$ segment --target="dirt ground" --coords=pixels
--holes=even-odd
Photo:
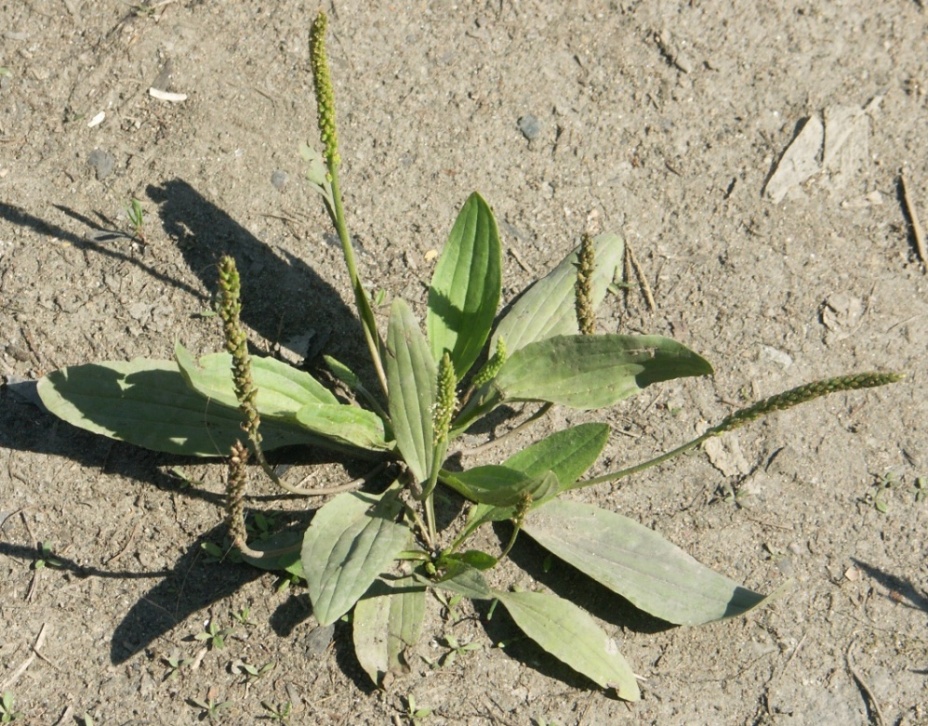
[[[870,369],[906,371],[907,380],[889,388],[831,397],[731,434],[718,450],[694,454],[629,481],[582,494],[651,526],[713,568],[764,593],[792,582],[772,604],[745,617],[700,628],[672,628],[641,615],[571,572],[543,572],[539,550],[524,543],[500,581],[573,593],[617,638],[644,685],[640,704],[618,702],[522,641],[495,648],[516,633],[506,619],[466,608],[449,620],[436,603],[410,670],[383,692],[372,690],[352,653],[349,625],[317,630],[303,592],[241,565],[217,564],[201,545],[221,541],[221,466],[173,459],[76,431],[4,386],[0,400],[0,687],[13,693],[25,724],[188,724],[205,718],[196,701],[228,702],[216,721],[243,725],[268,714],[260,704],[293,704],[292,724],[379,724],[408,722],[408,702],[433,709],[423,724],[928,724],[928,501],[917,487],[928,474],[927,286],[899,181],[904,169],[910,197],[928,223],[928,14],[914,0],[615,2],[338,2],[331,4],[329,45],[338,102],[346,204],[366,280],[422,310],[432,261],[466,195],[478,189],[496,210],[505,247],[506,301],[573,247],[591,215],[632,244],[658,304],[652,314],[636,293],[611,301],[600,329],[671,335],[714,362],[716,376],[655,387],[607,415],[614,432],[597,472],[641,460],[700,432],[741,404],[816,378]],[[120,0],[9,0],[0,7],[0,364],[8,383],[85,361],[170,356],[175,340],[200,354],[220,348],[219,324],[208,317],[217,257],[232,252],[245,279],[245,317],[255,344],[265,348],[310,334],[313,351],[359,360],[346,275],[323,208],[303,177],[300,141],[317,142],[306,39],[316,2],[152,2],[147,11]],[[767,185],[798,131],[849,110],[855,141],[835,167],[790,181],[774,201]],[[147,210],[144,247],[112,232],[129,228],[125,207],[134,195]],[[231,632],[220,650],[195,639],[209,619]],[[253,504],[284,518],[304,504],[263,496]],[[446,635],[481,647],[439,664]],[[49,542],[61,566],[36,570],[36,542]],[[349,477],[342,466],[325,464],[316,479],[333,484]],[[149,88],[187,95],[182,102],[155,99]],[[234,664],[241,660],[269,672],[251,678]]]

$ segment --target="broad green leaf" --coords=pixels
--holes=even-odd
[[[764,597],[711,570],[652,530],[626,517],[591,505],[556,499],[533,511],[524,522],[523,531],[556,556],[623,597],[643,611],[674,624],[695,625],[739,615],[763,603]]]
[[[437,393],[437,366],[409,306],[399,297],[392,304],[388,329],[385,364],[389,391],[389,411],[398,448],[406,464],[419,482],[426,481],[431,470],[434,454],[433,414]]]
[[[579,333],[574,302],[574,291],[577,274],[579,245],[549,274],[533,283],[512,306],[498,324],[491,339],[490,349],[495,350],[497,339],[503,337],[510,355],[531,342],[558,335],[570,335]],[[615,276],[615,272],[622,264],[624,253],[624,239],[614,234],[601,234],[595,238],[596,262],[593,278],[592,300],[594,308],[598,308]]]
[[[479,570],[461,561],[448,561],[445,576],[435,581],[424,579],[424,584],[431,585],[440,589],[448,590],[465,596],[473,600],[481,600],[492,599],[494,595]]]
[[[174,361],[138,359],[129,362],[101,362],[69,367],[50,373],[38,382],[38,392],[44,404],[54,415],[79,428],[152,450],[183,455],[208,457],[227,456],[232,443],[242,438],[241,424],[242,416],[236,406],[230,407],[202,396],[189,387]],[[309,443],[313,438],[295,422],[268,420],[261,427],[265,451],[284,446]]]
[[[556,492],[559,488],[558,477],[548,470],[537,476],[530,476],[505,466],[494,465],[478,466],[464,472],[442,472],[442,481],[465,497],[473,501],[500,507],[517,505],[526,493],[533,499],[542,499]]]
[[[292,551],[268,557],[253,557],[243,552],[239,553],[243,561],[262,570],[275,571],[285,571],[300,578],[305,579],[300,559],[300,545],[302,538],[302,533],[298,531],[286,530],[274,534],[266,539],[250,542],[249,546],[252,550],[261,551],[281,550],[292,547]]]
[[[328,625],[349,611],[379,575],[387,571],[395,558],[405,547],[409,539],[409,529],[395,521],[403,506],[398,496],[398,488],[392,487],[382,495],[354,492],[337,495],[317,511],[304,536],[301,554],[301,559],[315,616],[320,625]]]
[[[620,698],[633,702],[640,698],[640,691],[635,677],[628,663],[619,651],[616,643],[599,627],[588,613],[568,601],[551,594],[536,592],[494,592],[520,629],[546,651],[603,688],[614,688]]]
[[[329,448],[357,448],[371,450],[385,450],[390,448],[385,440],[383,423],[375,414],[359,407],[339,403],[333,394],[308,374],[272,358],[251,357],[253,381],[257,389],[256,405],[262,418],[261,434],[263,438],[265,423],[275,420],[298,423],[311,433],[313,442],[330,441]],[[192,388],[202,395],[230,407],[238,407],[238,402],[233,383],[231,355],[222,353],[204,356],[197,363],[184,347],[178,344],[175,348],[175,356],[181,372]]]
[[[555,474],[559,483],[558,490],[555,494],[570,488],[577,479],[589,469],[599,456],[608,439],[610,426],[600,423],[587,423],[559,431],[515,454],[502,463],[504,467],[521,472],[530,477],[540,476],[549,470]],[[470,509],[467,526],[470,533],[485,522],[508,520],[515,515],[515,506],[495,506],[488,504],[478,504]],[[533,509],[542,503],[536,502]]]
[[[324,404],[310,403],[297,410],[296,418],[299,423],[314,433],[350,446],[373,450],[388,450],[392,446],[385,441],[383,421],[374,413],[356,406],[341,404]]]
[[[464,552],[445,555],[438,562],[438,567],[446,567],[452,565],[452,563],[461,563],[469,567],[482,571],[491,569],[499,563],[499,559],[479,550],[468,550]]]
[[[253,356],[251,362],[253,382],[258,390],[256,405],[262,417],[284,418],[293,417],[300,408],[309,403],[338,404],[334,395],[307,373],[296,369],[277,359]],[[195,361],[190,353],[178,343],[175,347],[175,358],[181,372],[187,380],[190,387],[202,395],[230,407],[238,406],[233,380],[231,354],[219,353],[207,355]]]
[[[464,376],[479,355],[489,334],[499,302],[501,286],[501,250],[497,226],[491,209],[479,195],[475,193],[468,198],[458,215],[434,272],[428,296],[427,330],[435,362],[440,360],[445,350],[449,352],[458,380]]]
[[[677,342],[660,336],[629,336],[609,334],[590,336],[579,335],[554,337],[528,344],[507,359],[495,380],[496,387],[505,399],[546,401],[584,410],[610,406],[637,393],[653,383],[684,377],[711,374],[713,369],[704,359]]]
[[[601,423],[587,423],[559,431],[511,456],[503,462],[503,466],[522,472],[529,476],[539,476],[550,470],[554,473],[564,489],[568,488],[595,463],[606,444],[609,436],[609,425]]]
[[[359,662],[376,686],[381,686],[384,674],[398,671],[404,666],[402,655],[404,650],[415,645],[420,635],[425,611],[426,588],[413,577],[409,576],[392,581],[389,585],[380,581],[374,583],[368,593],[357,602],[352,620],[354,648]]]

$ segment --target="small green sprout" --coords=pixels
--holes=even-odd
[[[446,635],[439,643],[449,650],[440,658],[439,662],[441,666],[446,667],[452,665],[459,655],[469,652],[482,649],[483,645],[476,642],[472,642],[461,645],[454,635]]]
[[[204,700],[194,699],[192,698],[187,701],[189,705],[201,709],[200,719],[207,718],[212,722],[220,715],[221,711],[230,708],[232,704],[230,701],[217,702],[214,698],[213,689],[210,688]]]
[[[233,619],[242,625],[246,626],[251,624],[249,619],[250,617],[250,608],[246,606],[237,611],[232,614]]]
[[[181,670],[193,663],[193,659],[189,658],[182,658],[175,653],[170,656],[166,656],[162,657],[162,661],[169,667],[162,680],[166,681],[174,679]]]
[[[47,567],[58,568],[63,566],[62,561],[54,556],[51,543],[47,542],[42,542],[40,546],[40,556],[33,565],[33,569],[40,570]]]
[[[10,723],[18,719],[22,714],[14,709],[15,700],[11,691],[4,691],[0,697],[0,723]]]
[[[127,214],[131,227],[133,239],[143,244],[147,244],[144,231],[145,217],[144,209],[140,200],[134,197],[126,209]]]
[[[282,704],[275,706],[268,702],[262,700],[261,705],[267,713],[262,718],[269,720],[276,721],[283,724],[288,724],[290,717],[292,708],[292,704],[288,701]]]
[[[225,646],[225,638],[232,632],[233,628],[221,629],[212,618],[203,632],[197,633],[194,637],[195,640],[207,643],[210,648],[222,650]]]
[[[882,514],[888,513],[893,491],[898,488],[901,483],[896,472],[890,471],[876,477],[876,481],[873,486],[874,492],[870,496],[875,509]]]
[[[275,663],[269,662],[261,666],[255,666],[246,662],[241,659],[236,659],[229,666],[232,673],[236,675],[245,675],[247,680],[255,680],[263,676],[275,667]]]
[[[465,597],[461,594],[455,594],[448,598],[442,591],[436,590],[432,593],[443,607],[442,612],[442,618],[446,621],[456,622],[460,617],[460,613],[458,607]]]
[[[414,696],[410,693],[405,700],[405,710],[404,714],[409,721],[415,726],[427,719],[432,713],[433,708],[418,708]]]

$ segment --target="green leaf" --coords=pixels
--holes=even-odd
[[[271,557],[254,557],[242,552],[238,553],[242,560],[249,564],[260,569],[270,571],[283,571],[305,580],[300,557],[300,549],[299,545],[302,539],[302,533],[298,531],[286,530],[274,534],[267,538],[249,543],[250,548],[257,551],[265,551],[278,550],[293,547],[291,551]]]
[[[495,557],[479,550],[467,550],[466,552],[444,555],[437,564],[440,567],[457,566],[452,563],[462,563],[467,566],[482,571],[494,568],[498,564],[499,560]]]
[[[614,688],[620,698],[633,702],[640,698],[640,691],[635,677],[628,663],[618,650],[617,644],[595,622],[589,614],[572,603],[551,594],[535,592],[494,592],[520,629],[546,651],[603,688]]]
[[[394,521],[404,506],[398,496],[398,488],[392,487],[380,496],[356,491],[338,495],[317,511],[303,538],[301,559],[315,616],[320,625],[328,625],[349,611],[377,577],[389,569],[394,559],[406,547],[410,534],[407,527]]]
[[[579,245],[553,270],[546,276],[533,283],[512,306],[498,324],[491,339],[490,349],[494,351],[498,338],[503,337],[510,355],[531,342],[559,335],[570,335],[578,333],[574,301]],[[595,238],[596,263],[592,283],[592,301],[594,309],[598,308],[615,276],[616,269],[622,265],[624,253],[624,239],[614,234],[601,234]]]
[[[508,468],[520,471],[529,476],[539,476],[550,470],[556,475],[563,489],[569,488],[597,459],[608,441],[610,426],[602,423],[587,423],[559,431],[509,457],[503,464]]]
[[[389,411],[399,451],[418,482],[426,481],[431,471],[434,457],[433,413],[437,394],[437,367],[427,343],[408,305],[398,297],[392,304],[387,339],[385,364],[389,390]]]
[[[549,471],[554,472],[559,484],[552,496],[571,487],[595,462],[604,448],[609,436],[609,426],[601,423],[587,423],[559,431],[515,454],[502,463],[505,468],[521,472],[530,477],[540,476]],[[515,515],[515,506],[495,506],[488,504],[478,504],[470,510],[467,524],[468,534],[485,522],[508,520]],[[532,508],[539,506],[542,502],[536,502]]]
[[[472,501],[500,507],[512,506],[519,503],[525,493],[529,494],[533,500],[542,499],[558,491],[559,485],[556,475],[549,471],[544,472],[538,476],[529,476],[521,472],[500,465],[486,465],[455,473],[443,472],[441,481]]]
[[[367,595],[360,599],[356,604],[352,621],[354,648],[359,662],[376,686],[381,686],[384,674],[398,671],[404,666],[402,655],[404,650],[415,645],[420,635],[425,612],[426,588],[410,575],[393,581],[388,585],[380,581],[374,583]]]
[[[674,624],[695,625],[739,615],[761,604],[764,597],[711,570],[652,530],[626,517],[591,505],[556,499],[533,511],[524,522],[523,531],[556,556],[620,595],[643,611]]]
[[[262,418],[294,418],[299,409],[310,403],[337,404],[335,396],[307,373],[296,369],[276,359],[255,356],[250,358],[254,384],[258,390],[256,405]],[[190,387],[202,395],[230,407],[238,407],[238,400],[235,392],[232,370],[232,356],[226,353],[219,353],[207,355],[195,361],[190,353],[178,343],[175,347],[175,358],[181,372],[187,380]]]
[[[297,421],[308,430],[319,435],[346,445],[372,450],[388,450],[393,447],[386,442],[383,422],[376,414],[356,406],[341,404],[322,404],[310,403],[297,410],[296,417]]]
[[[137,359],[130,362],[101,362],[69,367],[50,373],[38,381],[38,392],[44,404],[52,414],[81,429],[156,451],[191,456],[211,457],[228,455],[231,444],[242,437],[241,424],[242,416],[236,406],[225,406],[190,389],[174,361]],[[310,436],[295,422],[268,420],[261,427],[264,449],[269,450],[283,446],[307,443]]]
[[[460,560],[449,560],[445,565],[445,576],[433,582],[425,579],[424,584],[433,585],[438,588],[451,591],[474,600],[481,600],[492,599],[494,595],[480,571]]]
[[[677,342],[660,336],[629,336],[608,334],[592,336],[558,336],[528,344],[507,359],[495,380],[496,387],[505,399],[546,401],[584,410],[610,406],[637,393],[653,383],[684,377],[711,374],[713,369],[704,359]]]
[[[489,334],[499,302],[501,286],[501,247],[496,223],[491,209],[479,195],[474,193],[468,199],[460,211],[436,267],[429,290],[427,322],[427,330],[435,362],[440,360],[444,351],[449,352],[458,380],[462,378],[477,359]]]

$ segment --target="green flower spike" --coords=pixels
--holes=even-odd
[[[595,314],[592,299],[592,282],[595,269],[595,248],[592,236],[586,232],[582,237],[581,245],[578,257],[578,269],[575,288],[575,304],[577,321],[580,333],[584,335],[595,335]]]
[[[310,53],[318,111],[318,123],[324,148],[324,155],[330,169],[340,163],[338,148],[334,95],[325,46],[325,37],[327,29],[327,15],[323,12],[319,12],[312,26],[310,34]]]

